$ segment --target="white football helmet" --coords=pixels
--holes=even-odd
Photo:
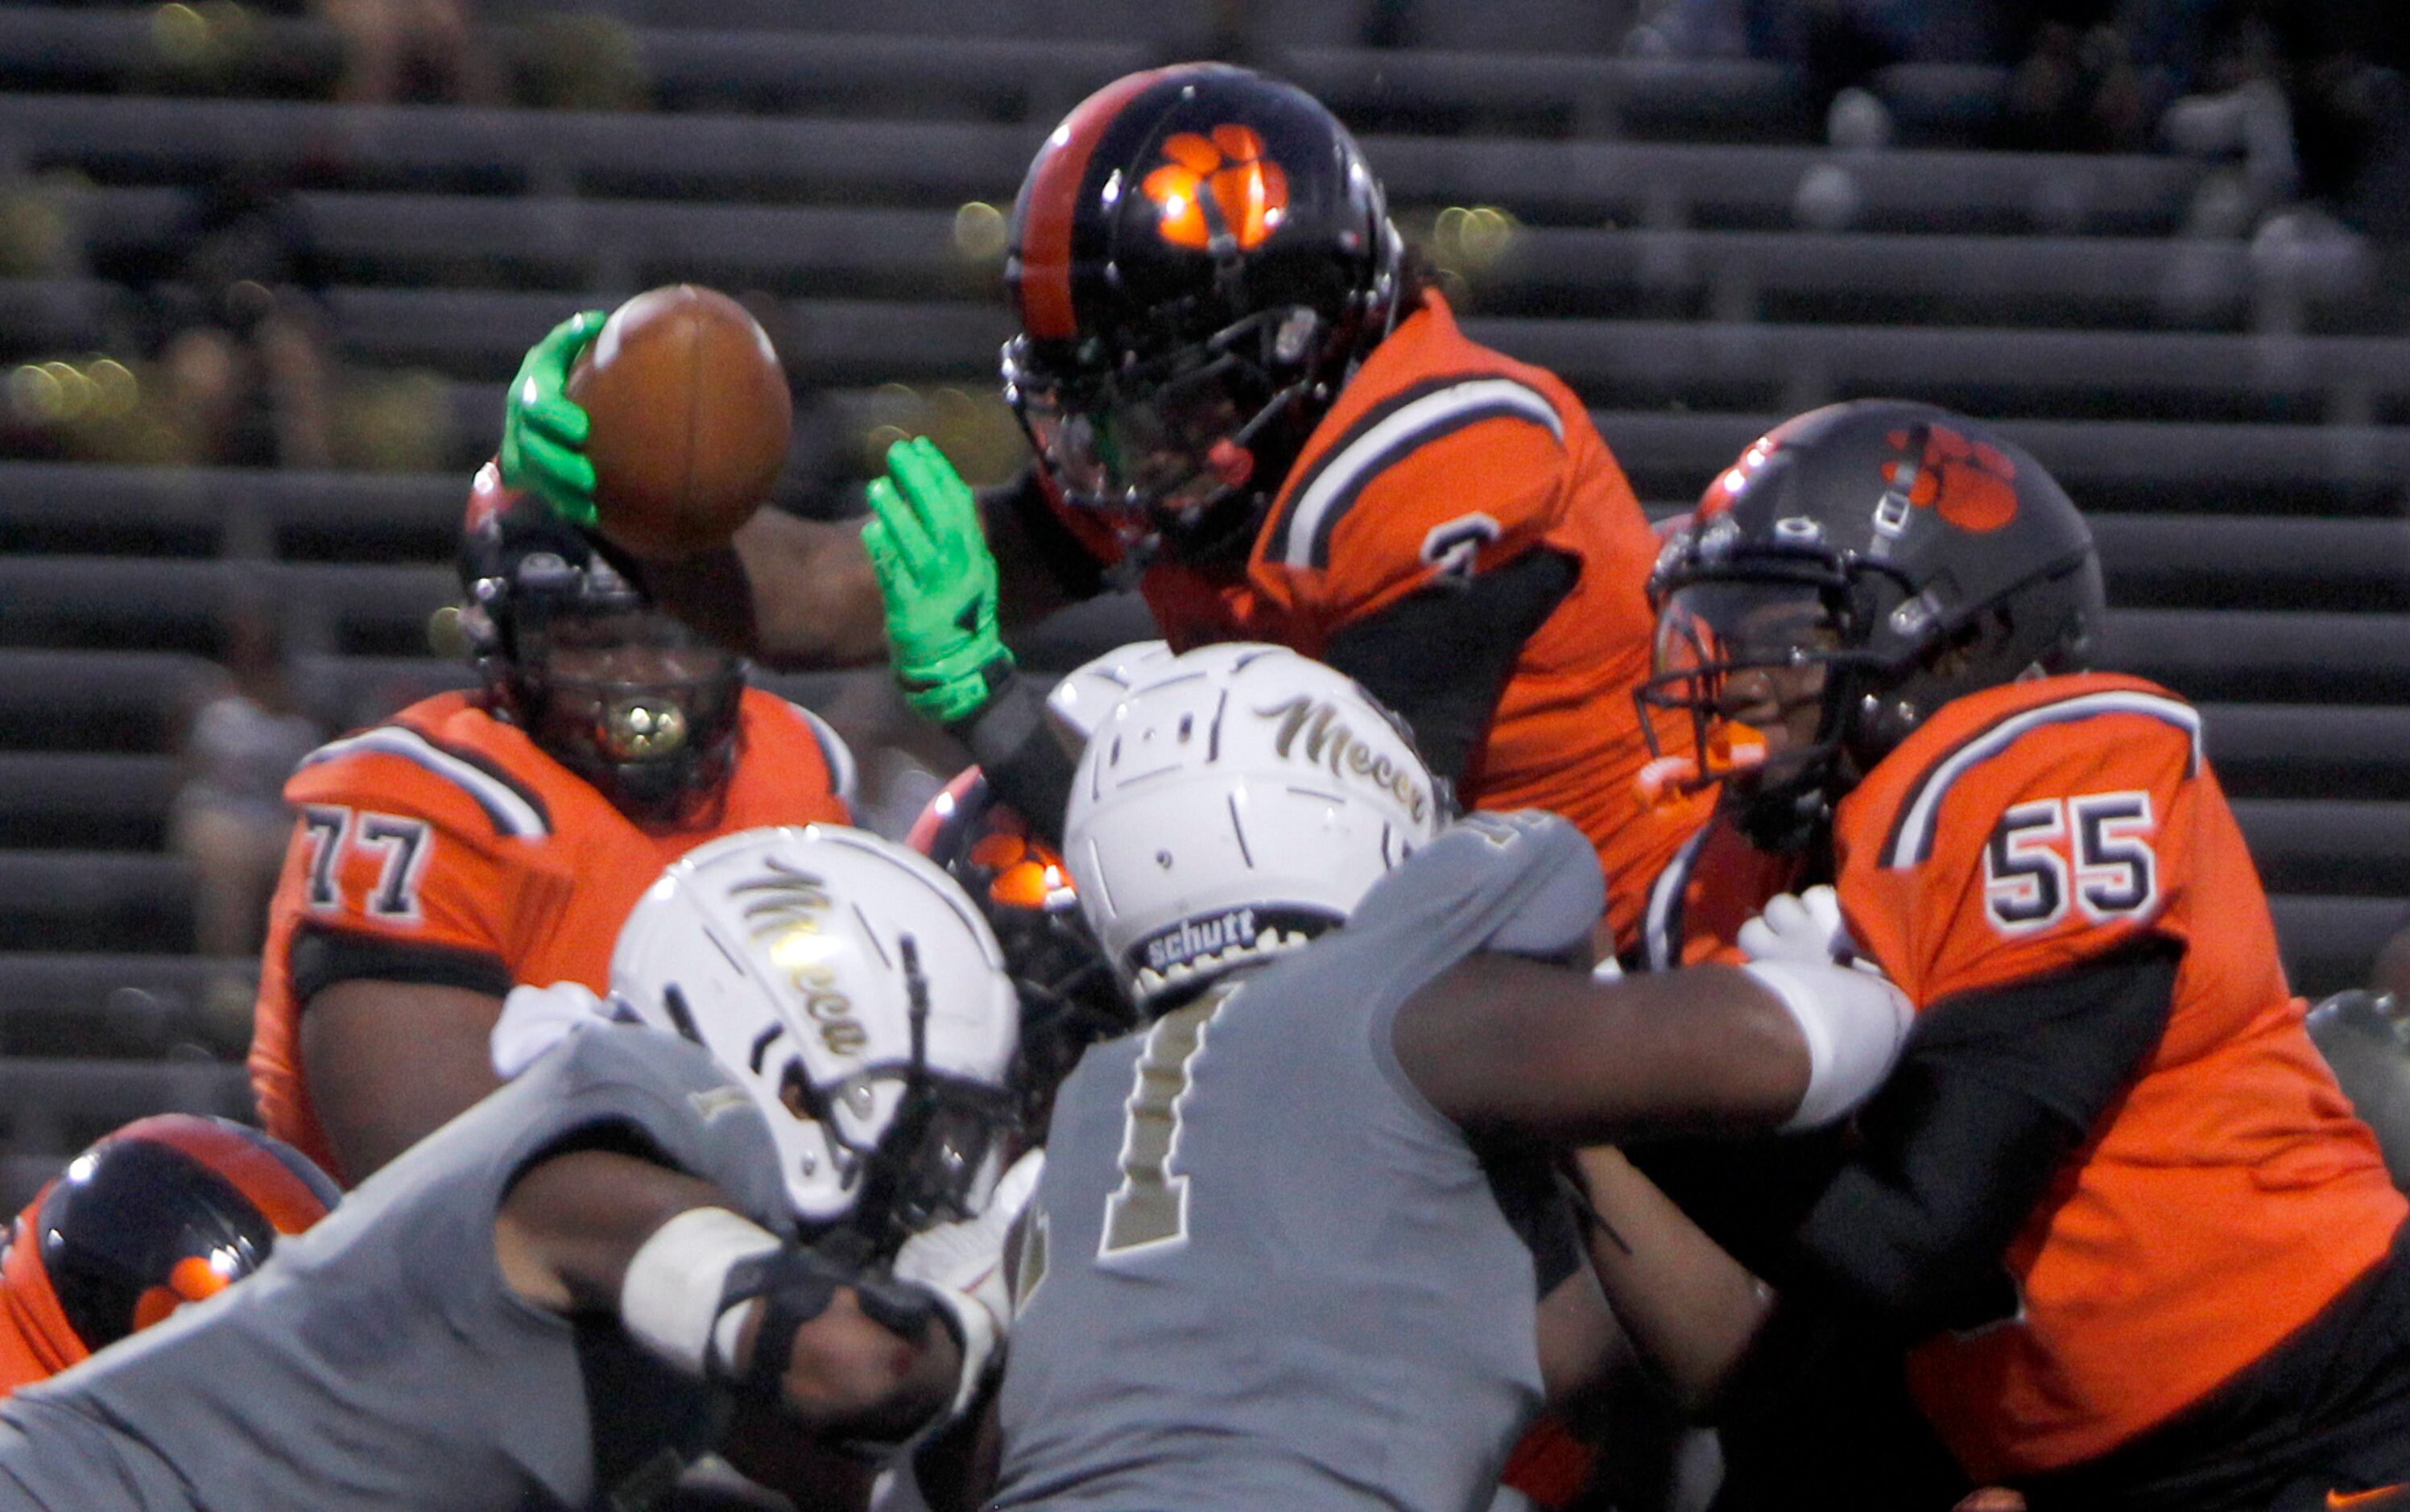
[[[1168,642],[1158,639],[1127,644],[1089,661],[1065,676],[1051,692],[1046,703],[1050,724],[1055,737],[1076,763],[1090,734],[1138,682],[1174,659]]]
[[[1347,676],[1282,647],[1228,643],[1133,663],[1128,691],[1096,726],[1079,766],[1066,822],[1065,851],[1084,913],[1135,1003],[1140,1007],[1343,923],[1372,882],[1438,832],[1447,803],[1396,720]]]
[[[806,1225],[852,1228],[883,1252],[907,1231],[977,1213],[995,1177],[998,1130],[1011,1120],[1007,1081],[1018,1046],[1018,1003],[994,935],[958,886],[924,856],[866,832],[829,824],[747,831],[710,841],[670,866],[636,904],[617,938],[611,988],[644,1022],[702,1044],[748,1094],[769,1122],[794,1211]]]

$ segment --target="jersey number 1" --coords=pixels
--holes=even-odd
[[[1187,1177],[1173,1170],[1184,1105],[1192,1085],[1193,1064],[1203,1050],[1207,1027],[1230,995],[1213,991],[1201,999],[1164,1016],[1149,1032],[1136,1061],[1133,1090],[1128,1098],[1119,1166],[1123,1179],[1106,1201],[1098,1250],[1099,1259],[1184,1243],[1187,1236]]]

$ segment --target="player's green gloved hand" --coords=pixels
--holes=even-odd
[[[609,312],[588,310],[557,326],[529,351],[508,390],[499,459],[504,486],[539,496],[559,515],[575,524],[590,526],[596,522],[594,466],[582,451],[591,428],[588,414],[566,396],[572,368],[603,326]]]
[[[864,523],[862,535],[882,593],[893,672],[908,704],[922,717],[946,725],[969,718],[984,706],[1013,662],[998,632],[998,569],[984,539],[976,498],[941,452],[925,437],[891,445],[887,456],[888,474],[868,486],[873,517]]]

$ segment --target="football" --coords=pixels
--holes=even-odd
[[[571,374],[567,396],[587,410],[592,424],[585,450],[594,467],[600,528],[614,541],[640,557],[675,557],[723,546],[766,496],[787,455],[793,406],[781,364],[762,327],[734,300],[709,288],[678,284],[647,291],[617,308]]]

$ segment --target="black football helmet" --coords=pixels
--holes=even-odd
[[[472,485],[457,560],[464,596],[459,621],[493,711],[521,727],[550,756],[597,788],[617,807],[641,822],[675,823],[718,794],[733,769],[744,679],[741,659],[656,607],[601,543],[537,502],[507,490],[490,462]]]
[[[1745,774],[1727,788],[1752,839],[1771,849],[1794,849],[1819,830],[1831,803],[1944,703],[1966,694],[2031,676],[2085,669],[2105,615],[2100,570],[2088,528],[2064,491],[2031,455],[1976,422],[1924,403],[1873,400],[1834,405],[1795,417],[1752,444],[1710,485],[1692,516],[1665,542],[1649,586],[1657,615],[1655,674],[1638,692],[1644,705],[1688,711],[1694,742],[1687,760],[1699,784]],[[1726,676],[1737,670],[1821,663],[1825,668],[1814,742],[1758,765],[1749,759],[1750,733],[1733,729],[1718,712]]]
[[[280,1141],[228,1120],[172,1112],[136,1121],[90,1146],[41,1190],[17,1218],[0,1271],[7,1305],[45,1361],[59,1370],[249,1274],[264,1263],[279,1239],[307,1229],[338,1203],[341,1192],[309,1159]]]
[[[1192,560],[1244,544],[1348,371],[1387,333],[1410,296],[1401,289],[1401,244],[1387,217],[1383,192],[1349,134],[1324,106],[1296,87],[1239,67],[1195,63],[1129,75],[1089,96],[1049,137],[1030,167],[1014,207],[1006,279],[1023,331],[1004,348],[1006,391],[1049,475],[1071,503],[1111,512],[1125,540],[1146,550],[1159,545]]]
[[[1022,1009],[1019,1059],[1014,1074],[1023,1127],[1041,1137],[1054,1089],[1089,1044],[1136,1028],[1138,1021],[1079,907],[1072,880],[1058,853],[1032,832],[1024,815],[995,797],[979,766],[965,768],[922,809],[906,842],[938,864],[974,900],[997,938]]]

